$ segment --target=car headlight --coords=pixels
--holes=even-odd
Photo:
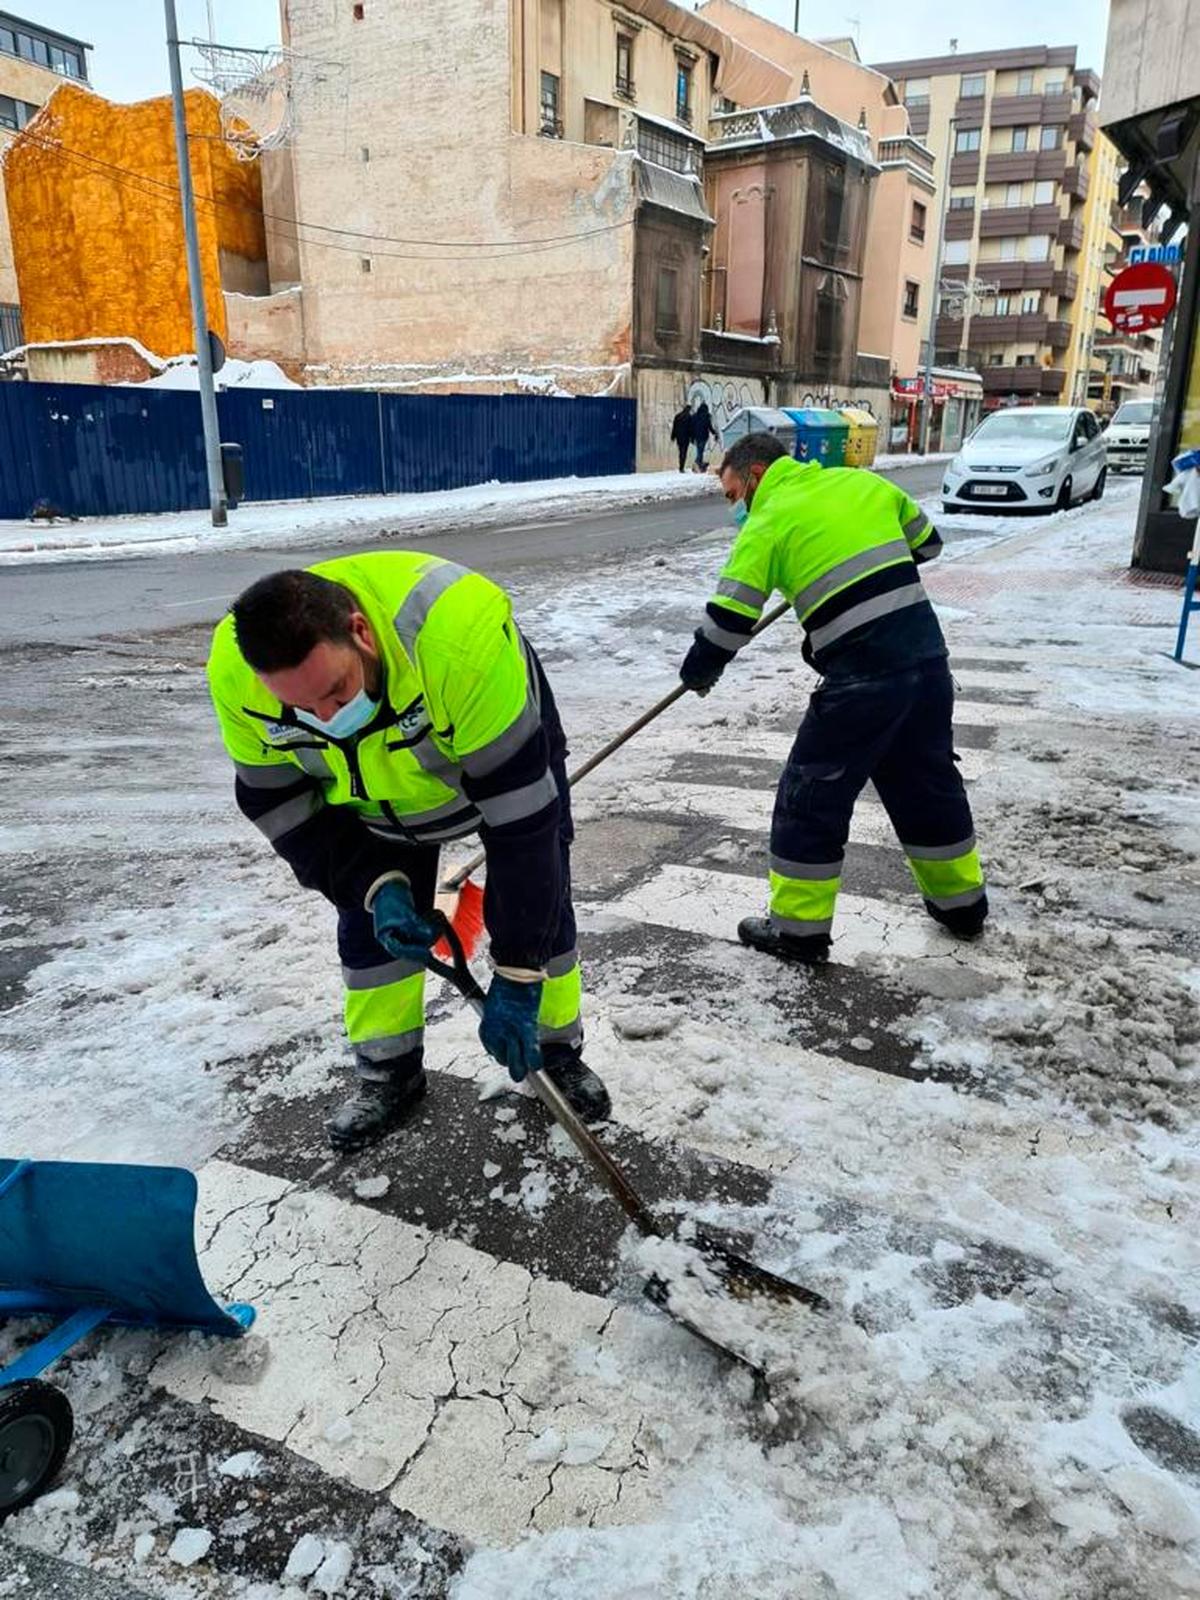
[[[1061,464],[1059,458],[1053,458],[1049,461],[1025,468],[1025,476],[1030,477],[1039,477],[1046,476],[1056,471]]]
[[[961,476],[966,470],[964,461],[962,455],[960,454],[953,457],[947,464],[945,470],[945,477],[950,478]]]

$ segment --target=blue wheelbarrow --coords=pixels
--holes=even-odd
[[[0,1159],[0,1319],[52,1316],[63,1319],[0,1372],[0,1521],[34,1500],[56,1477],[69,1450],[75,1426],[67,1397],[39,1375],[102,1322],[192,1330],[237,1338],[254,1322],[254,1308],[238,1303],[222,1309],[205,1288],[193,1240],[198,1183],[189,1170],[161,1167]]]

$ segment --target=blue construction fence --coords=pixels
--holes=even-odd
[[[628,473],[636,468],[636,403],[630,399],[462,395],[409,395],[305,389],[220,391],[217,398],[222,440],[242,445],[246,502],[444,490],[493,481],[509,482]],[[199,399],[196,393],[136,387],[0,383],[0,518],[26,518],[38,501],[46,501],[64,515],[100,516],[177,511],[208,505]]]

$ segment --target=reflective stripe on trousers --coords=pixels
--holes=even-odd
[[[548,976],[543,986],[538,1018],[539,1041],[543,1044],[558,1043],[579,1046],[583,1039],[581,1016],[582,981],[577,952],[572,950],[547,961]]]
[[[911,873],[923,897],[943,911],[978,903],[984,892],[984,877],[975,840],[973,836],[954,845],[932,847],[903,845]]]
[[[342,969],[346,983],[344,1017],[347,1036],[355,1051],[360,1075],[366,1077],[390,1075],[389,1064],[423,1047],[425,970],[399,961],[371,969]],[[394,976],[388,978],[389,969],[395,969]],[[399,969],[406,969],[403,976],[398,975]]]
[[[826,863],[800,863],[790,861],[772,854],[770,861],[770,922],[777,931],[801,937],[829,934],[841,881],[842,860]]]

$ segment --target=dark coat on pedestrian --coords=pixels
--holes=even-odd
[[[718,439],[718,434],[713,424],[710,411],[706,402],[701,402],[691,419],[692,435],[700,454],[704,453],[709,439]]]
[[[680,445],[690,444],[693,436],[693,420],[690,404],[685,404],[674,417],[670,436],[672,441]]]

